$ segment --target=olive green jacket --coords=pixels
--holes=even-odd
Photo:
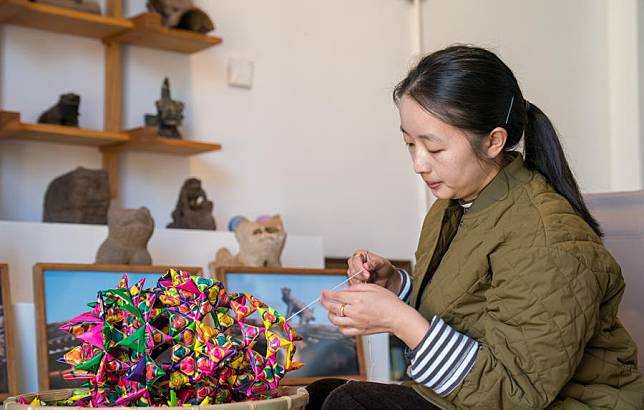
[[[637,368],[637,346],[617,319],[618,307],[624,291],[624,283],[619,266],[587,223],[575,213],[568,201],[554,191],[541,174],[527,169],[519,155],[492,180],[466,212],[455,200],[438,200],[426,216],[418,246],[410,303],[428,320],[436,315],[460,332],[478,341],[479,347],[474,364],[461,385],[444,398],[423,385],[412,382],[413,388],[431,402],[444,409],[644,409],[644,381]]]

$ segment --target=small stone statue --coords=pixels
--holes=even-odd
[[[56,178],[49,185],[45,193],[43,222],[55,222],[106,225],[107,217],[110,201],[110,190],[107,171],[101,169],[95,170],[78,167],[77,169]]]
[[[161,14],[162,24],[167,27],[187,30],[204,34],[214,30],[214,24],[207,14],[199,8],[195,7],[192,0],[147,0],[147,10]]]
[[[199,179],[191,178],[184,182],[180,192],[176,207],[172,214],[173,222],[167,225],[167,228],[192,229],[216,230],[216,223],[212,215],[213,207],[213,202],[208,199]]]
[[[80,102],[80,96],[73,93],[67,93],[60,96],[58,103],[41,114],[38,119],[38,123],[43,123],[78,127],[79,106]]]
[[[260,218],[256,221],[250,221],[243,217],[234,217],[230,227],[234,232],[239,245],[239,253],[233,256],[227,248],[220,248],[216,254],[215,260],[208,265],[212,274],[216,274],[216,269],[221,266],[280,267],[281,263],[280,257],[287,237],[280,215],[269,217]]]
[[[161,98],[155,102],[157,110],[157,115],[145,114],[145,123],[146,127],[158,127],[158,134],[163,137],[176,138],[181,139],[182,137],[178,127],[182,125],[184,104],[179,101],[171,99],[170,87],[168,78],[166,77],[163,82],[161,93]]]
[[[101,11],[99,3],[95,1],[81,0],[30,0],[30,1],[59,7],[66,8],[88,13],[96,14],[100,15]]]
[[[152,259],[150,254],[147,249],[147,245],[154,231],[154,221],[148,209],[144,207],[137,209],[121,209],[112,207],[109,211],[108,218],[108,237],[102,244],[97,252],[96,263],[103,264],[115,264],[148,265],[152,264]]]

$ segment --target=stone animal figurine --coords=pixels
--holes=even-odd
[[[78,123],[80,99],[79,95],[72,93],[67,93],[60,96],[58,103],[41,114],[38,119],[38,123],[43,123],[78,127]]]
[[[51,5],[64,8],[72,9],[78,11],[95,14],[101,14],[101,10],[100,6],[98,2],[85,0],[30,0],[34,2]]]
[[[275,215],[260,221],[251,221],[243,217],[239,217],[236,224],[231,227],[239,244],[239,250],[238,254],[233,256],[227,248],[220,248],[216,254],[215,260],[208,265],[211,273],[215,274],[217,268],[221,266],[281,267],[280,257],[284,247],[287,234],[286,234],[280,215]]]
[[[101,169],[95,170],[78,167],[77,169],[56,178],[49,184],[45,194],[44,203],[43,222],[54,222],[88,224],[98,224],[103,225],[107,224],[107,216],[110,203],[110,189],[107,171]]]
[[[183,138],[179,129],[184,118],[183,113],[184,106],[183,102],[171,99],[170,85],[167,76],[163,82],[161,93],[161,98],[155,102],[157,110],[157,115],[147,114],[144,116],[146,127],[158,127],[158,135],[171,138]]]
[[[195,7],[192,0],[147,0],[147,6],[148,10],[160,14],[161,18],[162,24],[167,27],[187,30],[204,34],[214,30],[214,24],[207,14],[199,8]]]
[[[147,249],[147,244],[153,233],[154,229],[154,221],[148,209],[144,207],[137,209],[121,209],[112,207],[109,211],[108,218],[108,237],[102,244],[99,249],[96,256],[96,263],[103,264],[117,264],[148,265],[152,264],[152,259],[150,254]]]
[[[299,299],[293,296],[291,288],[286,287],[281,288],[282,295],[282,299],[287,306],[285,318],[288,319],[297,312],[300,312],[296,314],[299,318],[299,326],[306,326],[310,321],[315,321],[315,317],[313,313],[313,308],[305,308],[306,304]]]
[[[213,202],[208,199],[199,179],[194,178],[190,178],[183,183],[175,209],[172,213],[173,222],[167,225],[167,228],[194,229],[216,230],[216,223],[212,214],[213,208]]]

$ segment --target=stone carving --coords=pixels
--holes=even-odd
[[[49,185],[45,193],[43,222],[56,222],[106,225],[107,217],[110,201],[110,190],[107,171],[103,170],[94,170],[78,167],[77,169],[56,178]]]
[[[157,110],[157,115],[146,114],[144,119],[146,127],[158,127],[158,135],[171,138],[182,138],[179,128],[182,125],[184,104],[179,101],[171,99],[170,87],[168,78],[166,77],[163,82],[161,93],[161,98],[155,102]]]
[[[257,221],[251,221],[240,216],[235,226],[232,227],[239,245],[239,253],[234,257],[227,248],[221,248],[217,251],[215,260],[209,264],[210,271],[214,274],[217,268],[221,266],[244,266],[267,267],[277,267],[281,266],[280,258],[284,247],[287,234],[286,235],[280,215],[273,215],[275,216]]]
[[[79,95],[73,93],[61,94],[58,103],[41,114],[38,119],[38,123],[43,123],[78,127],[78,122],[80,99]]]
[[[175,210],[172,213],[173,222],[167,225],[167,228],[192,229],[216,230],[216,223],[212,214],[213,208],[213,202],[208,199],[199,179],[191,178],[185,181],[181,189]]]
[[[199,8],[195,7],[192,0],[147,0],[147,6],[148,10],[160,14],[162,23],[166,27],[182,29],[205,34],[215,29],[214,24],[207,14]]]
[[[96,263],[103,264],[117,264],[148,265],[152,264],[151,256],[147,249],[147,244],[153,233],[154,229],[154,221],[148,209],[144,207],[137,209],[124,209],[111,207],[108,216],[108,237],[102,244],[99,249],[96,256]]]
[[[51,5],[64,8],[67,8],[83,12],[95,14],[101,14],[101,9],[99,3],[95,1],[83,0],[31,0],[29,1],[45,4]]]
[[[302,326],[302,325],[306,326],[310,321],[315,321],[315,317],[313,312],[313,308],[307,307],[306,309],[306,304],[299,299],[294,296],[291,289],[287,287],[281,288],[282,295],[282,299],[287,306],[287,310],[285,316],[286,319],[288,319],[297,312],[300,312],[296,314],[299,318],[299,325]]]

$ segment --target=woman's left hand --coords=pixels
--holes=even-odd
[[[326,290],[322,291],[321,303],[328,312],[329,320],[345,335],[349,336],[364,335],[387,332],[396,334],[398,325],[405,320],[401,317],[409,314],[409,310],[417,314],[417,312],[400,300],[395,294],[383,287],[373,284],[356,284],[345,290],[339,291]]]

